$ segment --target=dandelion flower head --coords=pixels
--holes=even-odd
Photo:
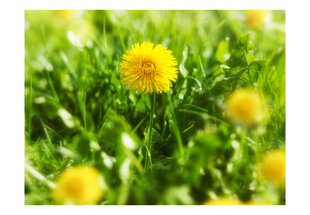
[[[228,98],[226,102],[227,108],[227,115],[235,121],[240,122],[246,125],[251,125],[255,123],[257,123],[263,120],[264,116],[263,102],[262,101],[259,95],[253,91],[248,89],[239,89],[235,91],[228,97]]]
[[[122,79],[123,84],[130,86],[130,89],[136,90],[142,93],[150,93],[154,91],[157,93],[167,92],[172,86],[172,81],[175,82],[177,78],[177,62],[171,51],[159,44],[153,48],[153,43],[149,42],[144,42],[140,44],[139,43],[133,44],[131,50],[128,50],[122,57],[122,61],[120,65],[121,66],[120,71]]]
[[[242,203],[239,199],[230,197],[220,197],[216,199],[211,199],[205,202],[204,205],[242,205]]]
[[[77,166],[78,167],[69,168],[62,172],[56,181],[56,188],[53,190],[52,195],[53,198],[56,202],[68,204],[77,204],[79,205],[92,204],[96,203],[102,196],[103,192],[102,191],[100,180],[100,174],[95,168],[91,167]]]
[[[285,182],[285,151],[282,149],[277,149],[266,153],[266,155],[262,158],[261,165],[261,170],[264,177],[268,180],[273,182],[278,185],[283,185]]]
[[[264,24],[267,12],[266,10],[247,10],[246,12],[245,10],[247,24],[249,28],[261,28]]]
[[[55,11],[57,16],[61,19],[65,20],[69,20],[73,19],[77,12],[78,11],[72,10],[57,10]]]

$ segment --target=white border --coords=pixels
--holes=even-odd
[[[185,214],[196,213],[207,214],[272,214],[293,214],[299,211],[306,215],[310,211],[308,206],[309,202],[309,178],[310,139],[309,135],[310,125],[309,113],[310,107],[309,102],[310,70],[308,65],[310,60],[309,48],[309,13],[306,1],[280,1],[262,0],[253,2],[236,0],[199,1],[195,0],[174,2],[165,0],[147,1],[130,0],[126,1],[95,1],[91,0],[83,1],[67,1],[59,0],[49,1],[29,0],[27,1],[1,1],[1,25],[0,42],[1,76],[0,81],[1,103],[0,107],[1,135],[0,160],[1,158],[0,194],[1,214],[38,214],[73,213],[82,214],[100,212],[107,214],[130,213],[137,214],[141,213],[154,214],[164,213]],[[286,77],[287,83],[286,87],[287,99],[287,133],[286,145],[287,161],[287,183],[286,187],[287,197],[287,206],[279,206],[178,206],[84,206],[80,207],[74,206],[24,206],[24,94],[24,9],[285,9],[287,13],[287,22],[286,27],[287,42]]]

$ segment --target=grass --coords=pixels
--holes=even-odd
[[[285,204],[285,188],[279,188],[254,176],[258,173],[256,163],[265,152],[274,148],[285,148],[285,33],[284,29],[285,15],[284,11],[269,11],[270,20],[261,29],[251,29],[247,27],[243,11],[87,11],[66,15],[56,11],[25,11],[25,160],[30,169],[25,168],[25,204],[56,204],[50,196],[50,184],[67,167],[82,164],[95,166],[103,175],[106,188],[103,199],[97,204],[201,204],[214,196],[235,196],[245,203],[251,199],[260,198],[275,204]],[[135,42],[148,41],[168,47],[177,59],[179,72],[177,81],[169,92],[156,95],[154,117],[152,123],[152,96],[140,94],[121,84],[119,73],[119,66],[122,54]],[[264,96],[269,116],[262,125],[252,129],[241,128],[230,122],[224,115],[224,100],[236,88],[251,87]],[[151,167],[145,168],[144,163],[147,159],[145,144],[149,140],[151,150]],[[123,134],[128,134],[135,144],[135,149],[128,149],[124,144]],[[130,163],[127,167],[128,175],[122,172],[128,159]],[[233,142],[240,142],[240,147],[236,148]],[[81,45],[77,44],[76,37],[80,40]],[[38,177],[34,171],[43,177]]]

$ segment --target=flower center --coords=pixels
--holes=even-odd
[[[152,75],[155,70],[155,67],[153,63],[147,62],[148,63],[144,63],[142,67],[142,70],[143,74],[150,75]]]
[[[73,198],[78,197],[82,194],[83,190],[83,183],[82,181],[78,179],[75,179],[71,181],[66,185],[66,190],[68,195]]]

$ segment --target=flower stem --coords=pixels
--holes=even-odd
[[[155,89],[152,94],[153,94],[152,97],[151,110],[150,117],[149,134],[149,153],[151,154],[152,144],[152,136],[154,117],[155,108],[156,96]],[[150,166],[151,168],[150,168],[152,171],[152,163],[151,156],[150,157]]]
[[[152,134],[154,117],[155,107],[156,98],[155,83],[155,71],[153,71],[153,91],[151,96],[150,94],[151,108],[150,119],[148,133],[148,140],[146,148],[145,165],[145,170],[151,170],[152,172],[152,160],[151,156],[152,142]]]

